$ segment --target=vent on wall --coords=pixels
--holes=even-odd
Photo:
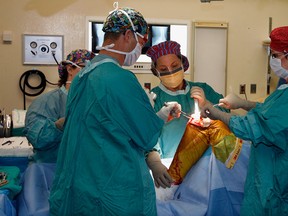
[[[212,1],[225,1],[223,0],[200,0],[202,4],[203,3],[210,3]]]

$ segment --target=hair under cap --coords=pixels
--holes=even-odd
[[[271,33],[270,32],[270,37],[271,41],[270,46],[271,49],[276,51],[279,52],[288,52],[288,26],[282,26],[284,27],[280,27],[273,29]]]
[[[165,41],[151,47],[147,50],[146,55],[150,57],[151,58],[153,63],[155,64],[158,58],[162,56],[170,54],[174,54],[182,57],[182,64],[183,62],[184,71],[186,71],[189,67],[189,62],[186,56],[185,56],[181,54],[180,46],[181,45],[174,41]]]
[[[133,31],[133,28],[129,20],[129,19],[123,11],[125,11],[129,16],[135,28],[135,31],[143,35],[147,33],[148,29],[148,25],[141,13],[131,8],[120,8],[111,12],[106,19],[103,26],[102,31],[105,32],[112,32],[117,33],[124,32],[129,29]]]
[[[69,64],[84,65],[86,64],[86,60],[92,60],[95,56],[96,55],[92,52],[85,49],[77,49],[75,50],[74,50],[67,55],[66,60],[63,61],[59,64],[58,69],[59,76],[60,78],[63,76],[64,72],[65,65],[71,63]]]

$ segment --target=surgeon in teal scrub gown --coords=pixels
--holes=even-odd
[[[244,100],[235,95],[229,95],[220,101],[224,107],[233,109],[242,108],[249,112],[244,116],[231,115],[215,109],[209,102],[205,100],[205,95],[202,89],[194,88],[192,91],[193,96],[199,100],[199,104],[202,110],[202,114],[213,119],[219,119],[226,123],[236,136],[246,140],[251,140],[252,142],[249,165],[244,193],[244,198],[240,212],[242,216],[256,216],[261,215],[277,216],[288,215],[288,125],[288,84],[283,84],[269,96],[263,103],[258,103]],[[288,68],[288,26],[275,28],[270,34],[271,42],[270,46],[272,57],[277,58],[281,60],[281,66],[287,70]]]
[[[105,33],[103,46],[98,48],[100,52],[89,65],[76,76],[69,91],[63,137],[59,151],[56,174],[52,187],[50,199],[50,215],[116,215],[120,216],[139,215],[156,216],[156,200],[153,182],[145,161],[144,152],[152,148],[156,143],[161,131],[164,121],[158,117],[150,103],[146,93],[133,73],[121,67],[121,65],[133,65],[141,53],[141,49],[147,40],[148,26],[142,15],[132,8],[116,8],[107,18],[102,29]]]

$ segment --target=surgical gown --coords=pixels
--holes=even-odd
[[[60,146],[55,178],[53,182],[50,199],[50,215],[117,215],[121,216],[134,215],[156,215],[156,198],[152,179],[145,161],[144,152],[152,148],[156,143],[164,123],[155,113],[144,90],[133,73],[122,68],[111,58],[105,55],[97,55],[74,79],[68,94],[65,128],[63,138]]]
[[[288,140],[288,85],[282,85],[265,100],[263,104],[258,104],[255,108],[248,112],[246,116],[232,116],[229,123],[230,129],[240,138],[252,141],[251,151],[248,171],[245,185],[244,198],[241,210],[241,215],[246,216],[270,215],[277,216],[288,215],[288,149],[287,151]]]
[[[181,104],[182,111],[183,111],[190,115],[194,112],[194,99],[192,99],[190,95],[190,91],[193,86],[199,86],[204,90],[206,98],[212,103],[215,104],[219,103],[219,99],[223,98],[224,96],[214,91],[212,87],[205,83],[195,82],[190,82],[185,80],[186,86],[184,90],[179,90],[175,92],[168,90],[165,86],[161,84],[150,91],[154,92],[157,96],[155,102],[154,108],[157,113],[163,106],[164,102],[175,101]],[[166,123],[163,129],[158,143],[155,147],[161,154],[161,158],[172,158],[174,155],[182,137],[184,133],[188,119],[182,116],[180,118],[176,118]],[[222,108],[219,108],[224,111],[228,111]]]
[[[51,91],[40,96],[33,101],[29,107],[26,114],[25,121],[25,127],[23,131],[24,134],[32,145],[34,149],[35,154],[33,156],[33,160],[37,162],[54,163],[56,162],[59,145],[60,144],[63,132],[55,126],[55,122],[60,118],[65,116],[65,112],[67,96],[67,92],[64,86],[62,87]]]

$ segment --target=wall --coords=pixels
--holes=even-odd
[[[269,29],[269,16],[273,19],[273,28],[282,25],[287,25],[287,16],[288,0],[227,0],[208,3],[202,3],[198,0],[180,0],[176,1],[168,0],[124,0],[119,2],[120,6],[130,6],[140,11],[146,18],[153,19],[159,18],[164,19],[182,19],[194,21],[224,21],[229,23],[228,40],[227,86],[232,88],[234,92],[239,93],[239,84],[246,84],[246,88],[252,83],[257,83],[257,93],[247,95],[250,100],[266,97],[266,91],[267,55],[262,45],[262,41],[268,37]],[[19,79],[23,72],[34,68],[43,71],[49,81],[58,82],[57,66],[34,66],[22,64],[22,34],[35,34],[64,35],[64,57],[73,49],[85,47],[86,16],[102,16],[106,17],[109,11],[113,10],[112,6],[114,1],[106,0],[51,0],[47,1],[31,0],[11,0],[7,1],[1,0],[0,15],[0,48],[1,52],[0,63],[0,108],[6,107],[6,112],[10,112],[14,108],[23,109],[23,96],[18,85]],[[158,79],[150,74],[137,74],[140,82],[151,82],[153,87],[158,84]],[[13,43],[3,43],[2,38],[3,31],[12,31]],[[272,90],[278,79],[274,75]],[[48,85],[45,91],[51,90],[54,86]],[[34,98],[27,98],[28,105]],[[191,73],[185,77],[190,79]],[[209,64],[209,58],[206,63]]]

